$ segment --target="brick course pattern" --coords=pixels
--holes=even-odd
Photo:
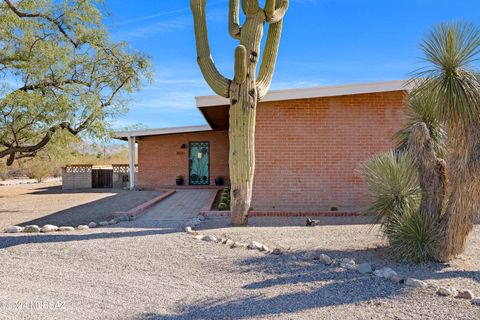
[[[353,212],[364,209],[369,200],[365,184],[357,170],[362,163],[373,155],[393,148],[392,136],[401,126],[404,121],[404,91],[388,92],[260,103],[257,110],[256,145],[256,168],[252,206],[255,211],[265,211],[266,216],[274,212],[293,212],[328,211],[332,205],[336,205],[342,211]],[[212,185],[216,176],[228,177],[228,131],[215,131],[213,132],[179,134],[164,136],[142,137],[139,141],[139,185],[148,188],[162,187],[174,184],[177,175],[183,175],[188,184],[188,141],[210,141],[210,180]],[[182,144],[186,145],[187,149],[179,149]]]
[[[189,142],[200,141],[206,141],[210,142],[210,184],[214,186],[214,181],[217,176],[222,176],[227,178],[229,174],[228,163],[228,131],[216,131],[214,132],[205,132],[156,136],[142,137],[138,139],[138,182],[139,186],[150,189],[155,188],[170,187],[175,185],[175,180],[178,175],[182,175],[185,181],[185,185],[188,185],[189,167],[189,163],[188,159],[189,155]],[[180,148],[183,144],[187,147],[184,149]]]
[[[368,197],[365,184],[357,170],[362,163],[373,155],[393,147],[392,136],[401,126],[404,120],[404,91],[365,94],[309,99],[261,103],[257,111],[256,152],[256,171],[252,204],[255,210],[281,211],[286,210],[309,210],[313,208],[328,210],[334,204],[341,210],[358,210],[368,205]]]

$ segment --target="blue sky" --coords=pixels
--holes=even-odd
[[[272,89],[278,89],[403,79],[419,66],[419,42],[433,24],[455,20],[473,21],[479,25],[480,0],[349,0],[290,0],[290,8],[285,18],[284,29]],[[127,41],[135,48],[148,54],[152,59],[155,70],[155,83],[144,87],[142,91],[131,96],[130,111],[113,124],[117,129],[139,124],[151,128],[204,124],[204,120],[195,107],[195,96],[213,94],[203,79],[197,66],[192,18],[189,8],[189,0],[105,0],[111,14],[105,21],[115,41]],[[227,29],[228,0],[207,0],[207,14],[211,51],[217,66],[224,75],[231,78],[233,71],[233,53],[237,42],[229,37]]]

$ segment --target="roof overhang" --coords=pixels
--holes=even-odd
[[[198,126],[194,126],[174,127],[170,128],[148,129],[144,130],[124,131],[114,133],[114,138],[122,140],[128,140],[129,137],[142,137],[149,136],[166,135],[187,133],[200,132],[212,131],[212,128],[208,125],[202,125]]]
[[[396,80],[395,81],[375,82],[332,86],[279,90],[271,90],[260,102],[279,101],[319,98],[327,97],[351,95],[375,93],[398,91],[409,91],[411,86],[406,80]],[[204,117],[209,125],[215,130],[227,130],[229,121],[229,100],[219,96],[198,96],[196,100],[197,107]]]

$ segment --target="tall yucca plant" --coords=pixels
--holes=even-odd
[[[434,179],[437,183],[423,183],[421,196],[437,194],[439,186],[445,186],[444,195],[431,200],[429,205],[423,205],[420,212],[425,216],[436,216],[440,232],[440,236],[436,260],[446,261],[463,251],[466,239],[472,229],[480,207],[480,86],[478,74],[473,68],[473,63],[479,59],[480,47],[480,29],[471,24],[455,22],[437,25],[422,43],[425,66],[414,74],[412,81],[416,84],[416,88],[412,93],[413,97],[430,96],[435,118],[445,124],[446,138],[446,162],[441,170],[434,166],[442,166],[442,162],[434,152],[424,152],[422,157],[415,157],[415,162],[419,170],[420,180],[425,182]],[[425,134],[421,134],[422,126],[416,125],[416,132],[412,133],[410,153],[414,156],[423,150],[428,150],[432,144],[432,138]]]
[[[407,108],[405,114],[406,119],[404,127],[394,135],[394,139],[398,146],[399,150],[406,151],[412,131],[413,126],[418,123],[425,123],[432,142],[433,149],[438,157],[444,157],[446,150],[445,151],[446,136],[444,123],[437,117],[433,96],[414,92],[407,97]]]
[[[413,163],[407,155],[397,155],[393,152],[388,152],[377,156],[367,161],[360,169],[360,171],[367,183],[369,190],[372,195],[372,199],[368,211],[375,218],[375,222],[380,222],[388,237],[388,230],[399,221],[400,217],[417,210],[419,206],[420,194],[417,177]]]

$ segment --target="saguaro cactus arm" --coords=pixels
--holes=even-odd
[[[241,5],[243,13],[246,14],[247,12],[247,0],[239,0],[241,1]]]
[[[288,9],[289,5],[289,0],[266,0],[265,8],[264,9],[266,16],[266,20],[270,23],[276,23],[283,19],[284,16]]]
[[[209,46],[206,21],[206,0],[191,0],[190,4],[193,15],[195,27],[195,33],[197,53],[197,62],[206,81],[215,93],[225,98],[229,98],[229,90],[231,81],[220,74],[216,67],[212,58]]]
[[[245,82],[246,78],[247,70],[247,49],[242,45],[238,45],[235,51],[235,69],[234,71],[235,75],[234,79],[235,83],[240,84],[244,82]]]
[[[258,97],[260,99],[264,97],[268,91],[271,84],[276,63],[282,30],[283,20],[280,20],[278,23],[270,24],[269,28],[265,47],[257,81],[257,85]]]
[[[258,0],[246,0],[246,13],[247,15],[251,15],[256,14],[259,10],[260,9],[259,5]]]
[[[235,39],[240,39],[241,29],[239,22],[239,0],[230,0],[229,3],[229,32],[231,36]]]

